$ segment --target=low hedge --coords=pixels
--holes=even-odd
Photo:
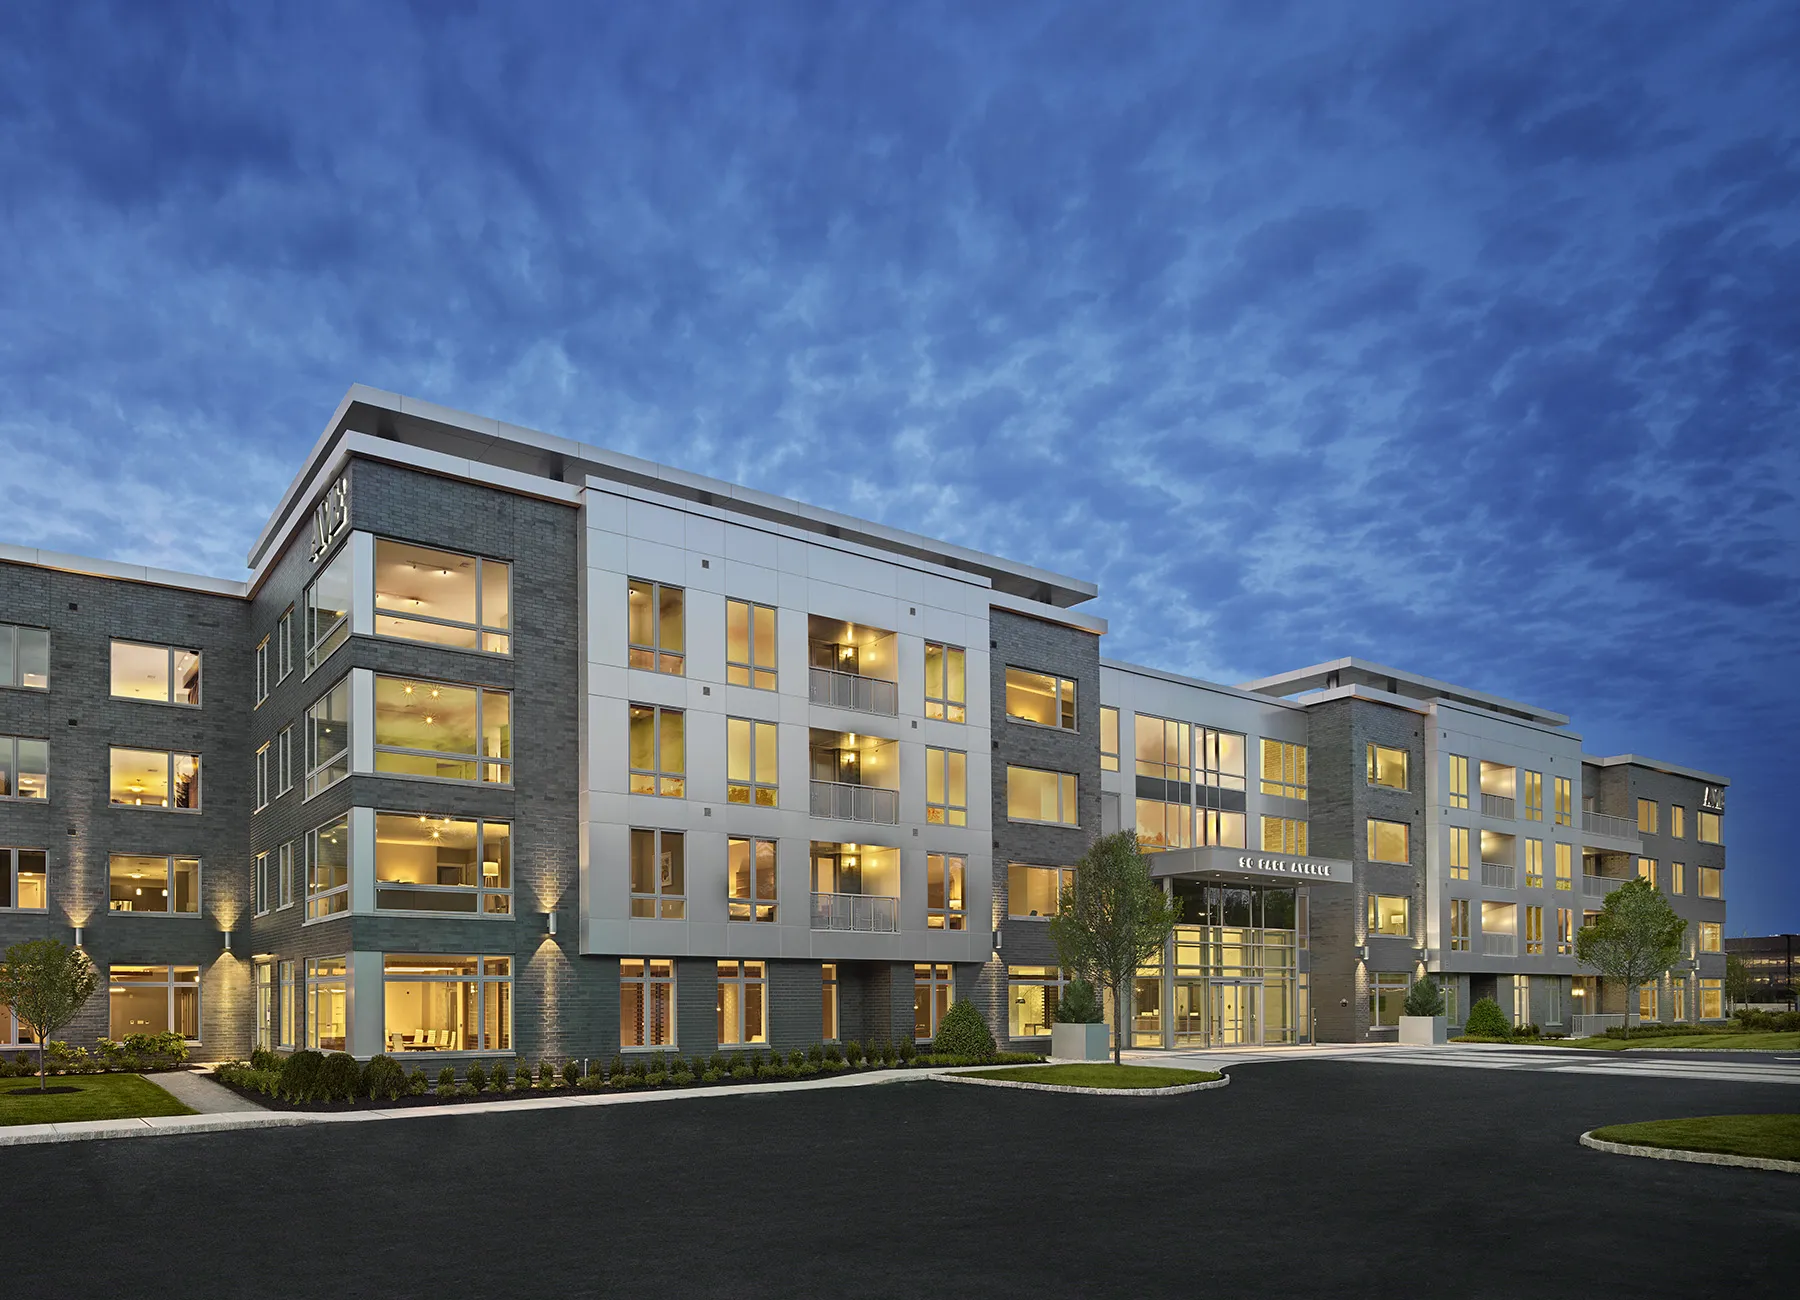
[[[51,1039],[44,1048],[44,1069],[47,1074],[76,1075],[113,1072],[146,1073],[180,1068],[188,1061],[188,1046],[180,1035],[171,1031],[158,1034],[134,1034],[117,1041],[106,1038],[97,1039],[94,1050]],[[0,1061],[0,1077],[14,1077],[39,1073],[36,1052],[18,1052],[11,1062]]]

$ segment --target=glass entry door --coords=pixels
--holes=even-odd
[[[1217,981],[1211,984],[1211,1040],[1213,1045],[1259,1045],[1261,1041],[1261,1015],[1262,983],[1258,981]]]
[[[1174,1047],[1197,1047],[1206,1045],[1206,1006],[1207,984],[1196,981],[1177,981],[1174,985],[1174,1002],[1173,1015]]]

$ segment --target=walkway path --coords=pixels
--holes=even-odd
[[[238,1113],[267,1114],[267,1109],[216,1083],[209,1077],[190,1071],[172,1071],[145,1076],[150,1081],[202,1115]]]

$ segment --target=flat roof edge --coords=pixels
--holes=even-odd
[[[1685,766],[1630,753],[1602,757],[1583,753],[1581,757],[1583,762],[1603,767],[1631,765],[1695,779],[1707,784],[1727,786],[1731,784],[1729,777]]]
[[[1570,716],[1488,692],[1429,677],[1421,674],[1349,656],[1300,668],[1239,684],[1241,689],[1261,693],[1284,687],[1291,690],[1305,689],[1305,684],[1315,679],[1322,679],[1331,673],[1348,670],[1392,678],[1441,694],[1455,702],[1461,700],[1553,726],[1568,725]]]
[[[235,598],[244,598],[248,592],[248,583],[157,568],[4,543],[0,543],[0,561],[115,580],[136,582]]]
[[[1304,711],[1304,705],[1290,699],[1247,690],[1239,687],[1192,677],[1167,670],[1123,660],[1116,660],[1101,656],[1100,667],[1141,675],[1175,684],[1213,691],[1253,703]]]

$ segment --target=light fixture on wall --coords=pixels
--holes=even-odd
[[[73,927],[74,937],[74,947],[81,948],[84,942],[84,927],[77,925]]]
[[[228,930],[222,931],[223,943],[223,950],[226,954],[231,952],[232,938],[232,931]]]
[[[1369,946],[1365,943],[1357,946],[1356,951],[1357,957],[1359,961],[1367,962],[1369,955]]]
[[[547,912],[547,934],[551,936],[556,936],[558,927],[557,914],[553,909],[552,911]]]

